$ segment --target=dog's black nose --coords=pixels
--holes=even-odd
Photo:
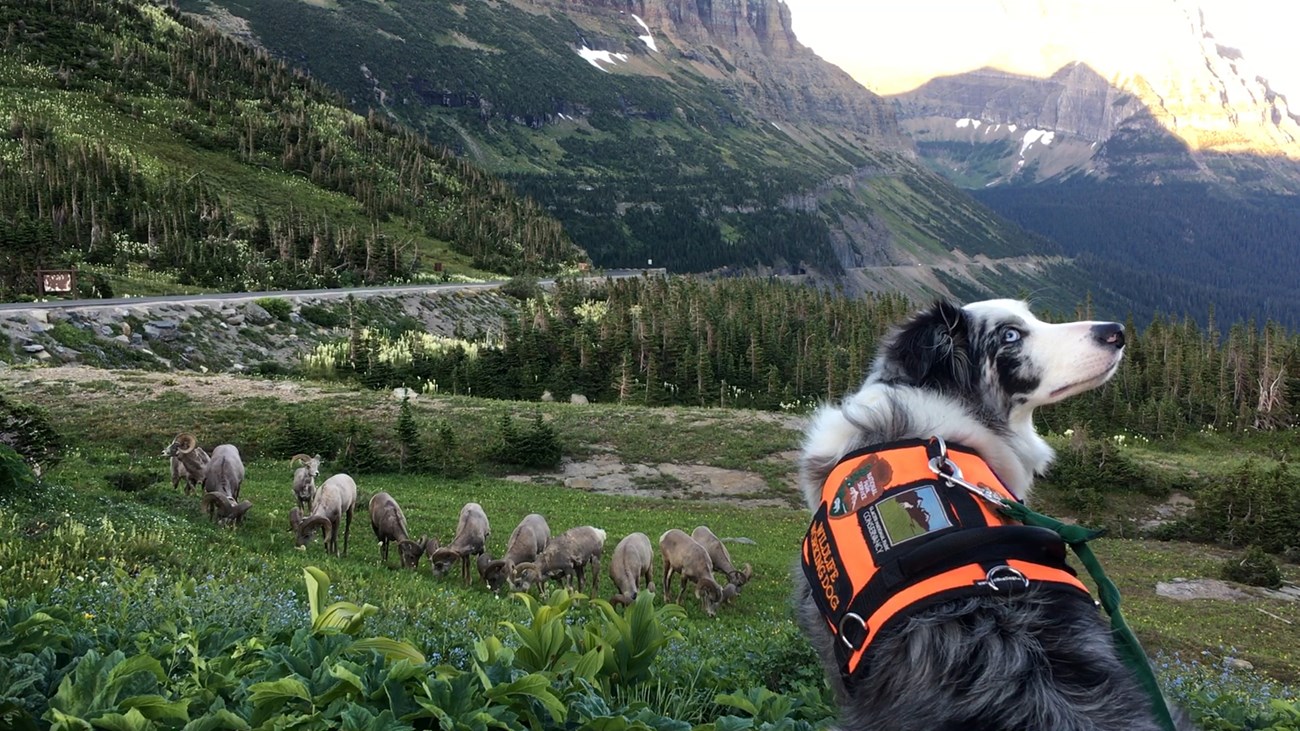
[[[1091,328],[1091,333],[1096,342],[1104,346],[1110,346],[1121,350],[1125,344],[1124,326],[1120,323],[1111,323],[1102,323],[1095,325]]]

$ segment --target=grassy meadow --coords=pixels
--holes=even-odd
[[[474,728],[534,726],[581,728],[813,728],[831,721],[819,668],[791,618],[788,587],[807,517],[795,500],[789,458],[799,441],[798,417],[729,410],[498,402],[461,397],[423,396],[411,403],[424,439],[431,440],[437,423],[453,424],[465,476],[385,473],[355,475],[363,498],[386,490],[402,504],[412,532],[450,540],[461,504],[481,502],[493,526],[489,549],[498,556],[516,522],[529,512],[542,512],[555,533],[583,523],[608,530],[607,553],[626,534],[708,525],[720,536],[749,539],[727,544],[737,565],[753,564],[755,579],[711,620],[688,595],[681,613],[663,611],[650,623],[666,634],[662,646],[632,654],[654,662],[648,678],[582,670],[583,632],[617,632],[601,606],[587,601],[540,614],[517,597],[491,595],[479,582],[464,587],[457,572],[435,579],[426,560],[415,573],[383,565],[364,508],[354,515],[346,557],[327,556],[319,538],[297,551],[288,530],[291,473],[281,449],[289,439],[322,438],[360,420],[376,451],[392,453],[398,402],[389,394],[287,381],[105,372],[99,378],[64,377],[56,370],[7,373],[6,396],[42,406],[73,447],[35,488],[0,497],[0,617],[13,639],[0,638],[1,718],[21,719],[21,708],[60,728],[59,716],[112,719],[138,711],[139,728],[204,728],[199,719],[225,719],[231,728],[346,727],[370,712],[370,728]],[[1219,577],[1220,565],[1242,551],[1190,543],[1104,538],[1093,546],[1123,593],[1126,614],[1174,697],[1187,701],[1207,728],[1298,728],[1300,604],[1254,594],[1245,599],[1179,601],[1156,595],[1156,582]],[[678,463],[754,471],[766,487],[722,497],[699,487],[651,481],[661,498],[604,494],[557,484],[552,473],[507,468],[482,456],[503,414],[523,419],[538,413],[551,426],[570,460],[612,454],[628,464]],[[243,448],[249,467],[241,495],[255,503],[244,525],[234,529],[212,525],[199,513],[198,498],[172,490],[161,448],[180,430],[195,430],[204,446],[230,440]],[[425,671],[348,654],[346,639],[309,631],[312,616],[303,571],[318,566],[332,579],[328,598],[376,605],[359,634],[405,641],[428,662]],[[113,650],[124,667],[141,654],[162,662],[152,685],[132,675],[174,713],[151,712],[123,693],[77,700],[76,687],[100,685],[59,668],[91,647],[107,668]],[[534,637],[511,627],[539,627],[557,611],[554,658],[540,666],[528,659]],[[1134,445],[1131,454],[1173,472],[1185,455]],[[106,478],[124,473],[156,477],[154,484],[128,492]],[[1126,519],[1137,520],[1161,501],[1135,498],[1122,504]],[[1203,472],[1229,464],[1197,453],[1185,458]],[[41,642],[67,652],[41,665]],[[456,712],[438,694],[476,699]],[[1042,506],[1067,505],[1045,485]],[[598,596],[615,594],[603,565]],[[1300,568],[1282,563],[1285,579],[1300,582]],[[1219,450],[1249,451],[1222,440]]]

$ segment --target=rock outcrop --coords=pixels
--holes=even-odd
[[[583,15],[606,27],[622,27],[626,33],[607,32],[607,37],[583,37],[593,44],[592,50],[631,55],[665,54],[699,74],[725,83],[744,105],[759,112],[770,121],[824,124],[847,128],[876,138],[890,147],[911,148],[889,104],[799,42],[793,31],[790,7],[780,0],[533,0],[527,5],[555,8],[580,21]],[[653,39],[654,51],[642,37]]]
[[[989,68],[933,80],[912,91],[892,97],[903,125],[924,155],[974,188],[1006,182],[1032,182],[1084,175],[1142,183],[1188,181],[1242,185],[1269,191],[1300,192],[1300,117],[1251,65],[1242,51],[1219,44],[1199,14],[1174,7],[1167,25],[1151,29],[1150,47],[1127,62],[1114,56],[1070,63],[1045,79]]]

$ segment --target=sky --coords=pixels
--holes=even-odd
[[[989,65],[1017,72],[1045,76],[1075,59],[1105,66],[1108,58],[1119,66],[1121,55],[1160,55],[1164,44],[1152,41],[1150,28],[1167,28],[1169,33],[1187,33],[1188,24],[1177,22],[1183,8],[1201,6],[1207,26],[1219,43],[1241,49],[1250,66],[1291,98],[1300,98],[1300,2],[1291,0],[1001,0],[784,0],[791,9],[794,30],[800,41],[877,93],[890,94],[909,90],[935,76],[958,73]]]

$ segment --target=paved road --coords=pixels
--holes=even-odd
[[[87,309],[144,305],[164,303],[203,304],[246,301],[264,297],[285,297],[306,296],[315,299],[340,298],[355,295],[359,297],[427,292],[469,291],[493,289],[504,285],[505,279],[480,283],[458,283],[330,289],[171,295],[147,297],[129,297],[105,299],[59,300],[39,302],[0,303],[0,312],[61,309]],[[595,279],[636,277],[642,275],[643,271],[639,270],[609,270],[598,276],[590,277]],[[554,279],[540,279],[539,284],[548,286],[554,283]],[[648,270],[654,274],[662,274],[662,270]]]

